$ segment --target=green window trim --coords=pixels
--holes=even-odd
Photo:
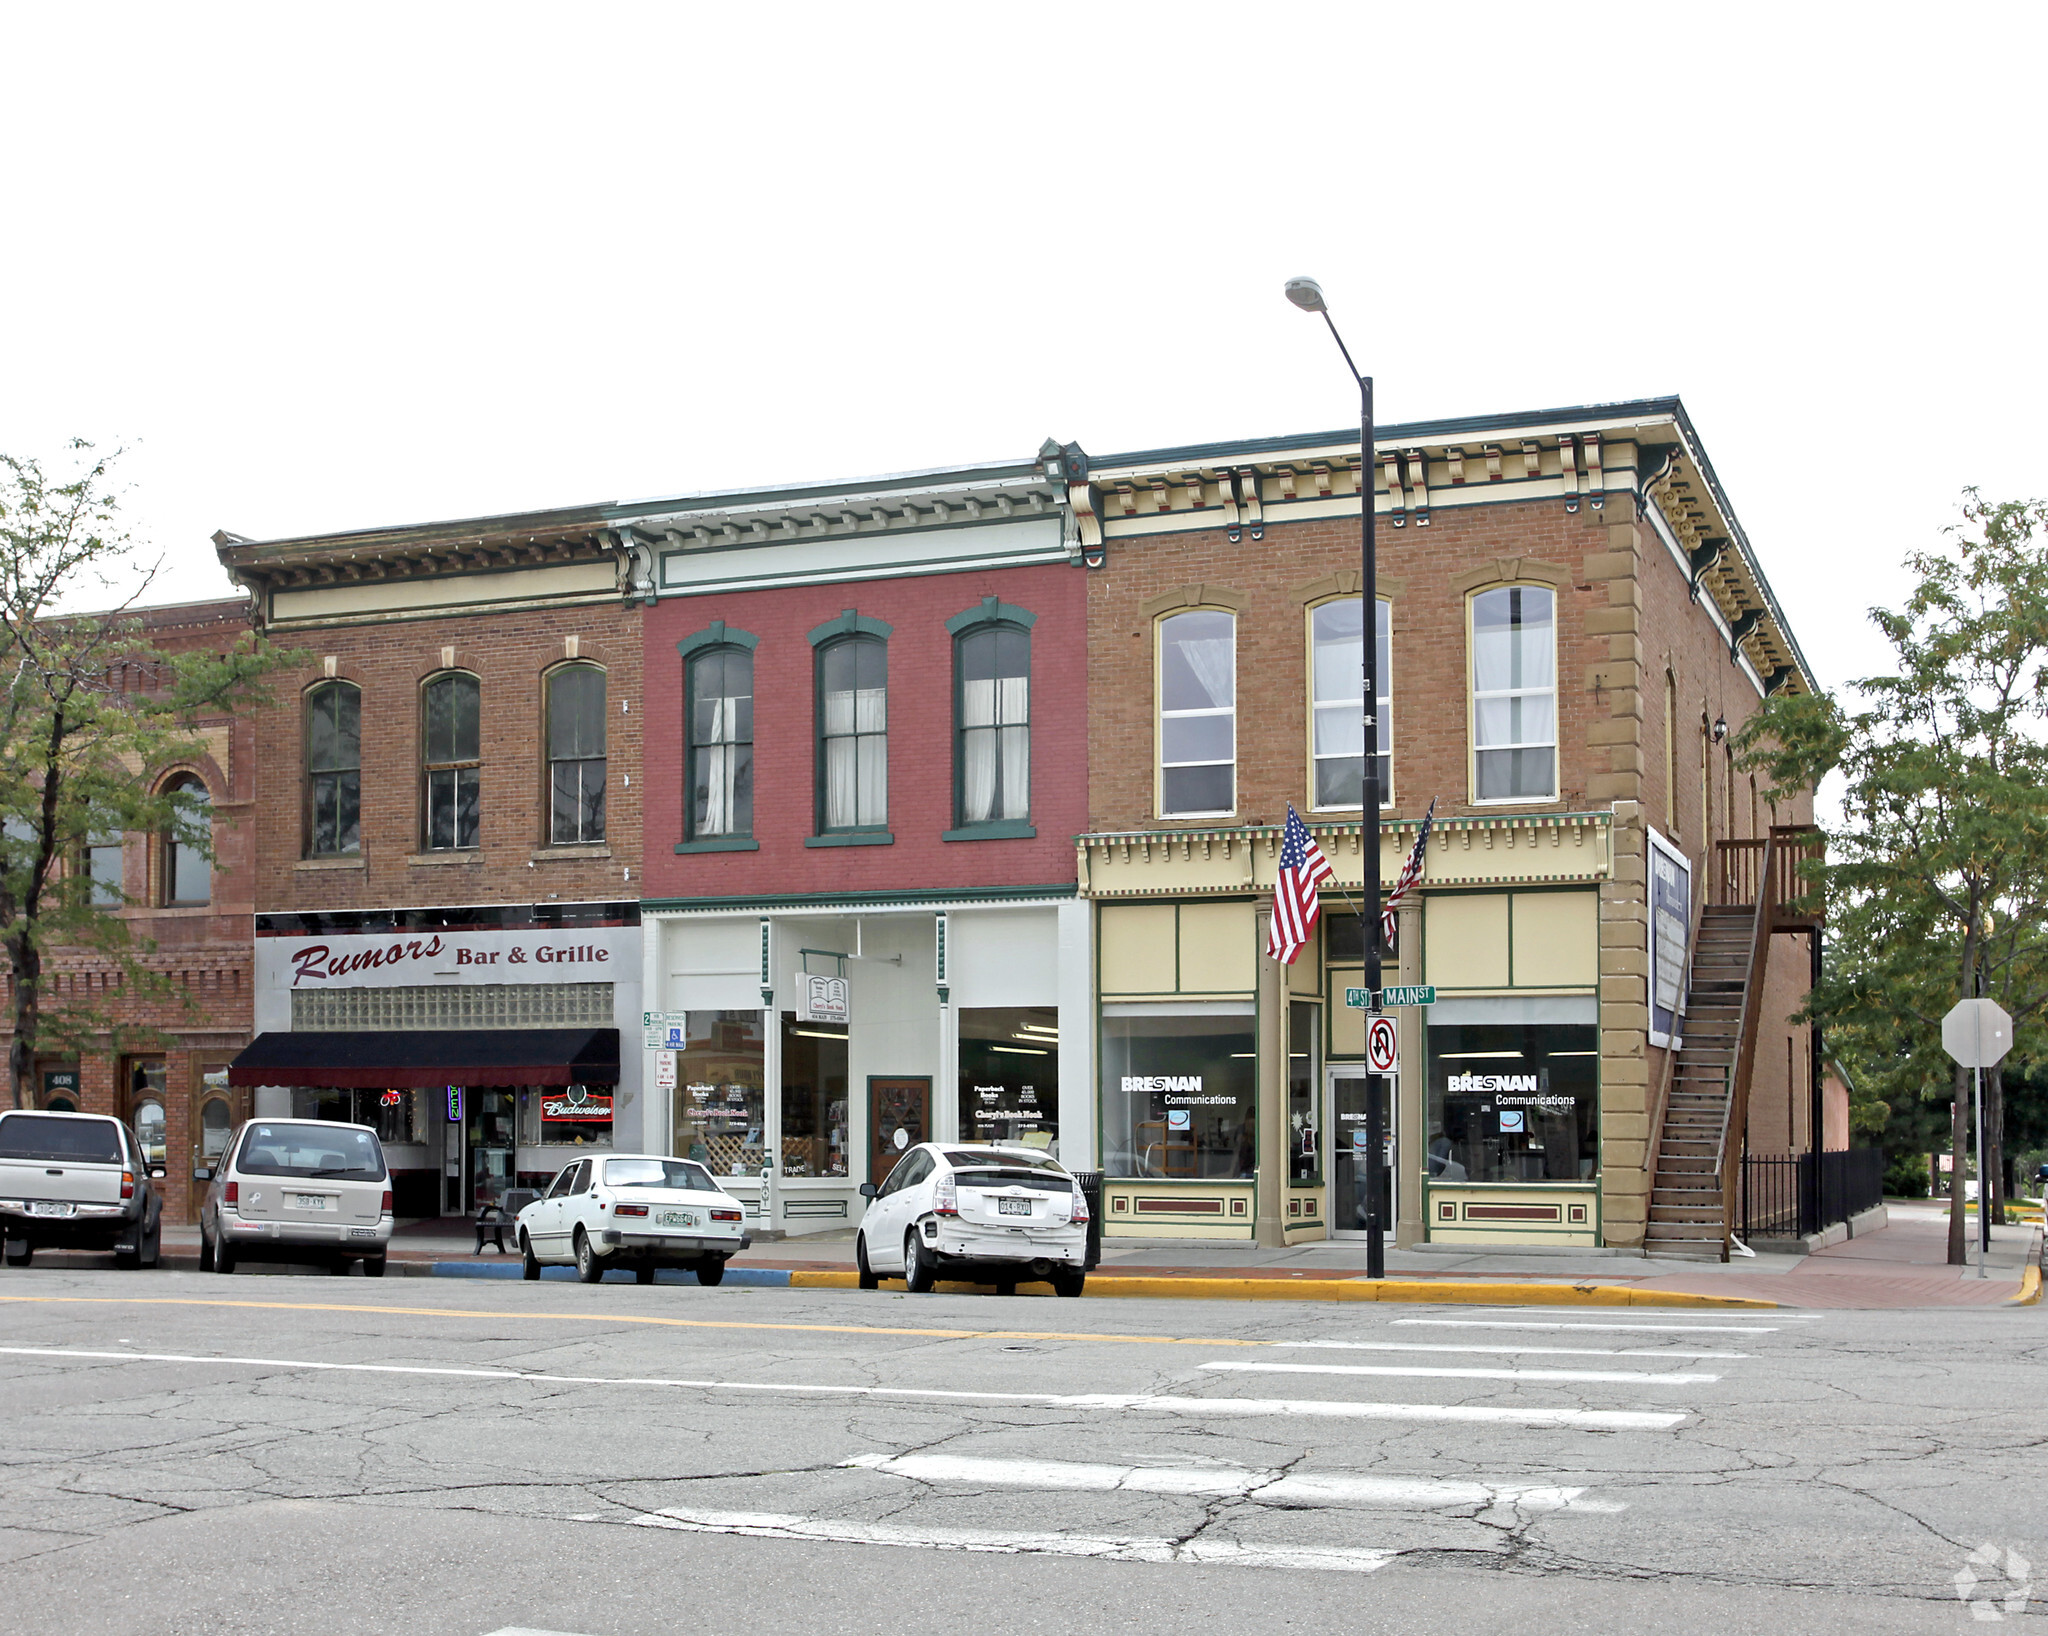
[[[686,660],[702,649],[726,646],[743,648],[751,652],[758,647],[760,639],[756,635],[729,626],[722,620],[714,620],[707,628],[682,639],[676,644],[678,653]]]
[[[807,634],[808,641],[815,649],[839,639],[854,636],[865,636],[877,638],[886,642],[893,633],[893,627],[887,622],[860,615],[852,608],[847,608],[836,618],[812,628]]]
[[[995,820],[989,822],[963,826],[942,832],[941,839],[946,842],[1022,839],[1034,839],[1038,831],[1028,820]]]
[[[811,848],[849,846],[894,845],[894,834],[886,830],[866,830],[862,831],[841,831],[805,838],[804,845]]]
[[[1006,623],[1016,625],[1028,631],[1037,622],[1035,613],[1001,602],[996,596],[986,596],[977,605],[947,619],[945,625],[948,633],[956,637],[981,625]]]
[[[750,838],[712,838],[675,843],[672,851],[678,855],[705,853],[751,851],[759,850],[760,841]]]

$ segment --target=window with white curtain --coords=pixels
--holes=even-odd
[[[587,664],[560,666],[548,676],[546,741],[550,781],[550,844],[599,843],[605,839],[606,731],[606,675],[602,669]]]
[[[1557,797],[1555,615],[1555,592],[1541,586],[1508,586],[1485,591],[1471,598],[1474,776],[1476,801],[1548,801]]]
[[[423,690],[424,847],[428,851],[476,848],[480,840],[480,685],[477,677],[463,673],[447,673],[430,679]]]
[[[1235,616],[1216,610],[1194,610],[1164,618],[1159,625],[1159,720],[1160,800],[1162,816],[1228,815],[1234,807],[1235,727]]]
[[[1029,818],[1029,634],[1015,626],[993,625],[972,630],[957,640],[959,824],[965,826],[1006,821],[1023,821]]]
[[[832,643],[819,651],[821,831],[838,832],[886,828],[887,821],[887,649],[884,640],[858,635]]]
[[[688,681],[690,736],[690,834],[692,839],[744,838],[752,835],[753,797],[753,653],[738,647],[719,647],[695,656],[690,663]]]
[[[1352,598],[1325,602],[1311,609],[1312,754],[1314,781],[1311,801],[1317,809],[1357,808],[1362,804],[1364,755],[1362,599]],[[1377,600],[1376,650],[1379,796],[1382,807],[1392,805],[1390,602]]]

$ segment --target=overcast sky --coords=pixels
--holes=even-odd
[[[208,537],[218,527],[257,537],[1025,456],[1050,434],[1100,452],[1340,426],[1356,400],[1321,327],[1282,301],[1286,275],[1319,276],[1391,422],[1680,393],[1815,668],[1832,684],[1883,662],[1862,610],[1901,589],[1901,553],[1936,540],[1966,483],[1999,497],[2044,493],[2040,72],[2048,8],[1783,5],[1599,8],[1350,6],[521,6],[6,6],[0,13],[0,149],[7,157],[0,449],[48,454],[73,435],[126,445],[136,531],[168,559],[161,600],[225,593]]]

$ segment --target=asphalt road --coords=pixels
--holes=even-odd
[[[514,1628],[603,1636],[720,1632],[1343,1630],[1349,1632],[1653,1631],[1947,1631],[1983,1628],[1955,1592],[1972,1552],[1997,1547],[1976,1591],[2008,1623],[2042,1616],[2003,1608],[2024,1559],[2048,1564],[2039,1369],[2048,1341],[2042,1309],[1821,1313],[1447,1308],[1049,1299],[639,1286],[241,1278],[32,1269],[0,1277],[0,1627],[22,1636],[124,1631],[478,1636]]]

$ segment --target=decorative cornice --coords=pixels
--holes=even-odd
[[[858,614],[853,608],[847,608],[838,617],[820,624],[808,631],[808,641],[814,648],[839,639],[855,636],[868,636],[886,641],[892,635],[893,627],[887,622]]]
[[[751,652],[758,647],[759,639],[756,635],[727,625],[724,620],[714,620],[707,628],[678,641],[677,648],[680,655],[686,659],[700,650],[719,647],[739,647]]]
[[[1029,630],[1036,622],[1037,614],[1002,602],[992,595],[983,597],[978,604],[951,617],[945,622],[947,631],[956,637],[971,629],[985,625],[1008,623]]]

